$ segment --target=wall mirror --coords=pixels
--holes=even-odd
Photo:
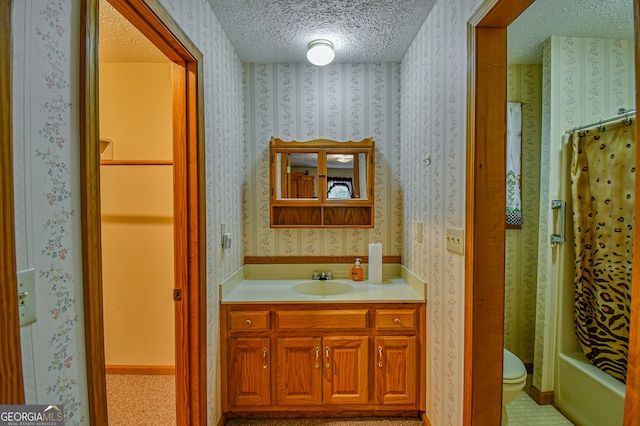
[[[287,142],[277,138],[272,138],[270,147],[271,227],[373,227],[374,142],[371,137],[358,142],[349,141],[343,142],[324,139],[319,139],[303,142],[291,141]]]

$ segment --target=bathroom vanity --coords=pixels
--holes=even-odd
[[[331,288],[339,288],[342,293],[332,294],[333,290],[313,294],[314,285],[324,284],[307,280],[243,280],[226,296],[222,298],[220,321],[223,410],[228,417],[285,417],[331,415],[415,415],[424,410],[425,368],[425,305],[423,296],[414,290],[401,278],[393,278],[379,284],[341,282],[353,288],[345,292],[338,281]]]

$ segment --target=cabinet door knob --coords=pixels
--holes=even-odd
[[[379,353],[378,367],[381,368],[383,367],[383,350],[382,346],[378,346],[378,355]]]
[[[252,325],[252,321],[250,319],[246,319],[245,321],[245,325],[248,327],[250,327]]]

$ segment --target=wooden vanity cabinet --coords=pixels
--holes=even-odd
[[[260,417],[279,412],[285,415],[309,416],[321,413],[338,415],[346,410],[352,413],[389,415],[396,414],[409,414],[424,410],[424,303],[382,304],[336,304],[243,305],[221,304],[221,327],[223,411],[232,416]]]
[[[229,390],[230,404],[237,406],[253,406],[270,405],[270,393],[270,340],[266,338],[231,338],[229,348],[230,359],[229,378]]]

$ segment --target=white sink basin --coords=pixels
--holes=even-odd
[[[354,288],[351,284],[343,282],[330,280],[328,281],[316,280],[314,281],[310,281],[297,284],[292,287],[293,291],[301,294],[310,295],[326,296],[327,295],[337,295],[347,293],[353,290]]]

